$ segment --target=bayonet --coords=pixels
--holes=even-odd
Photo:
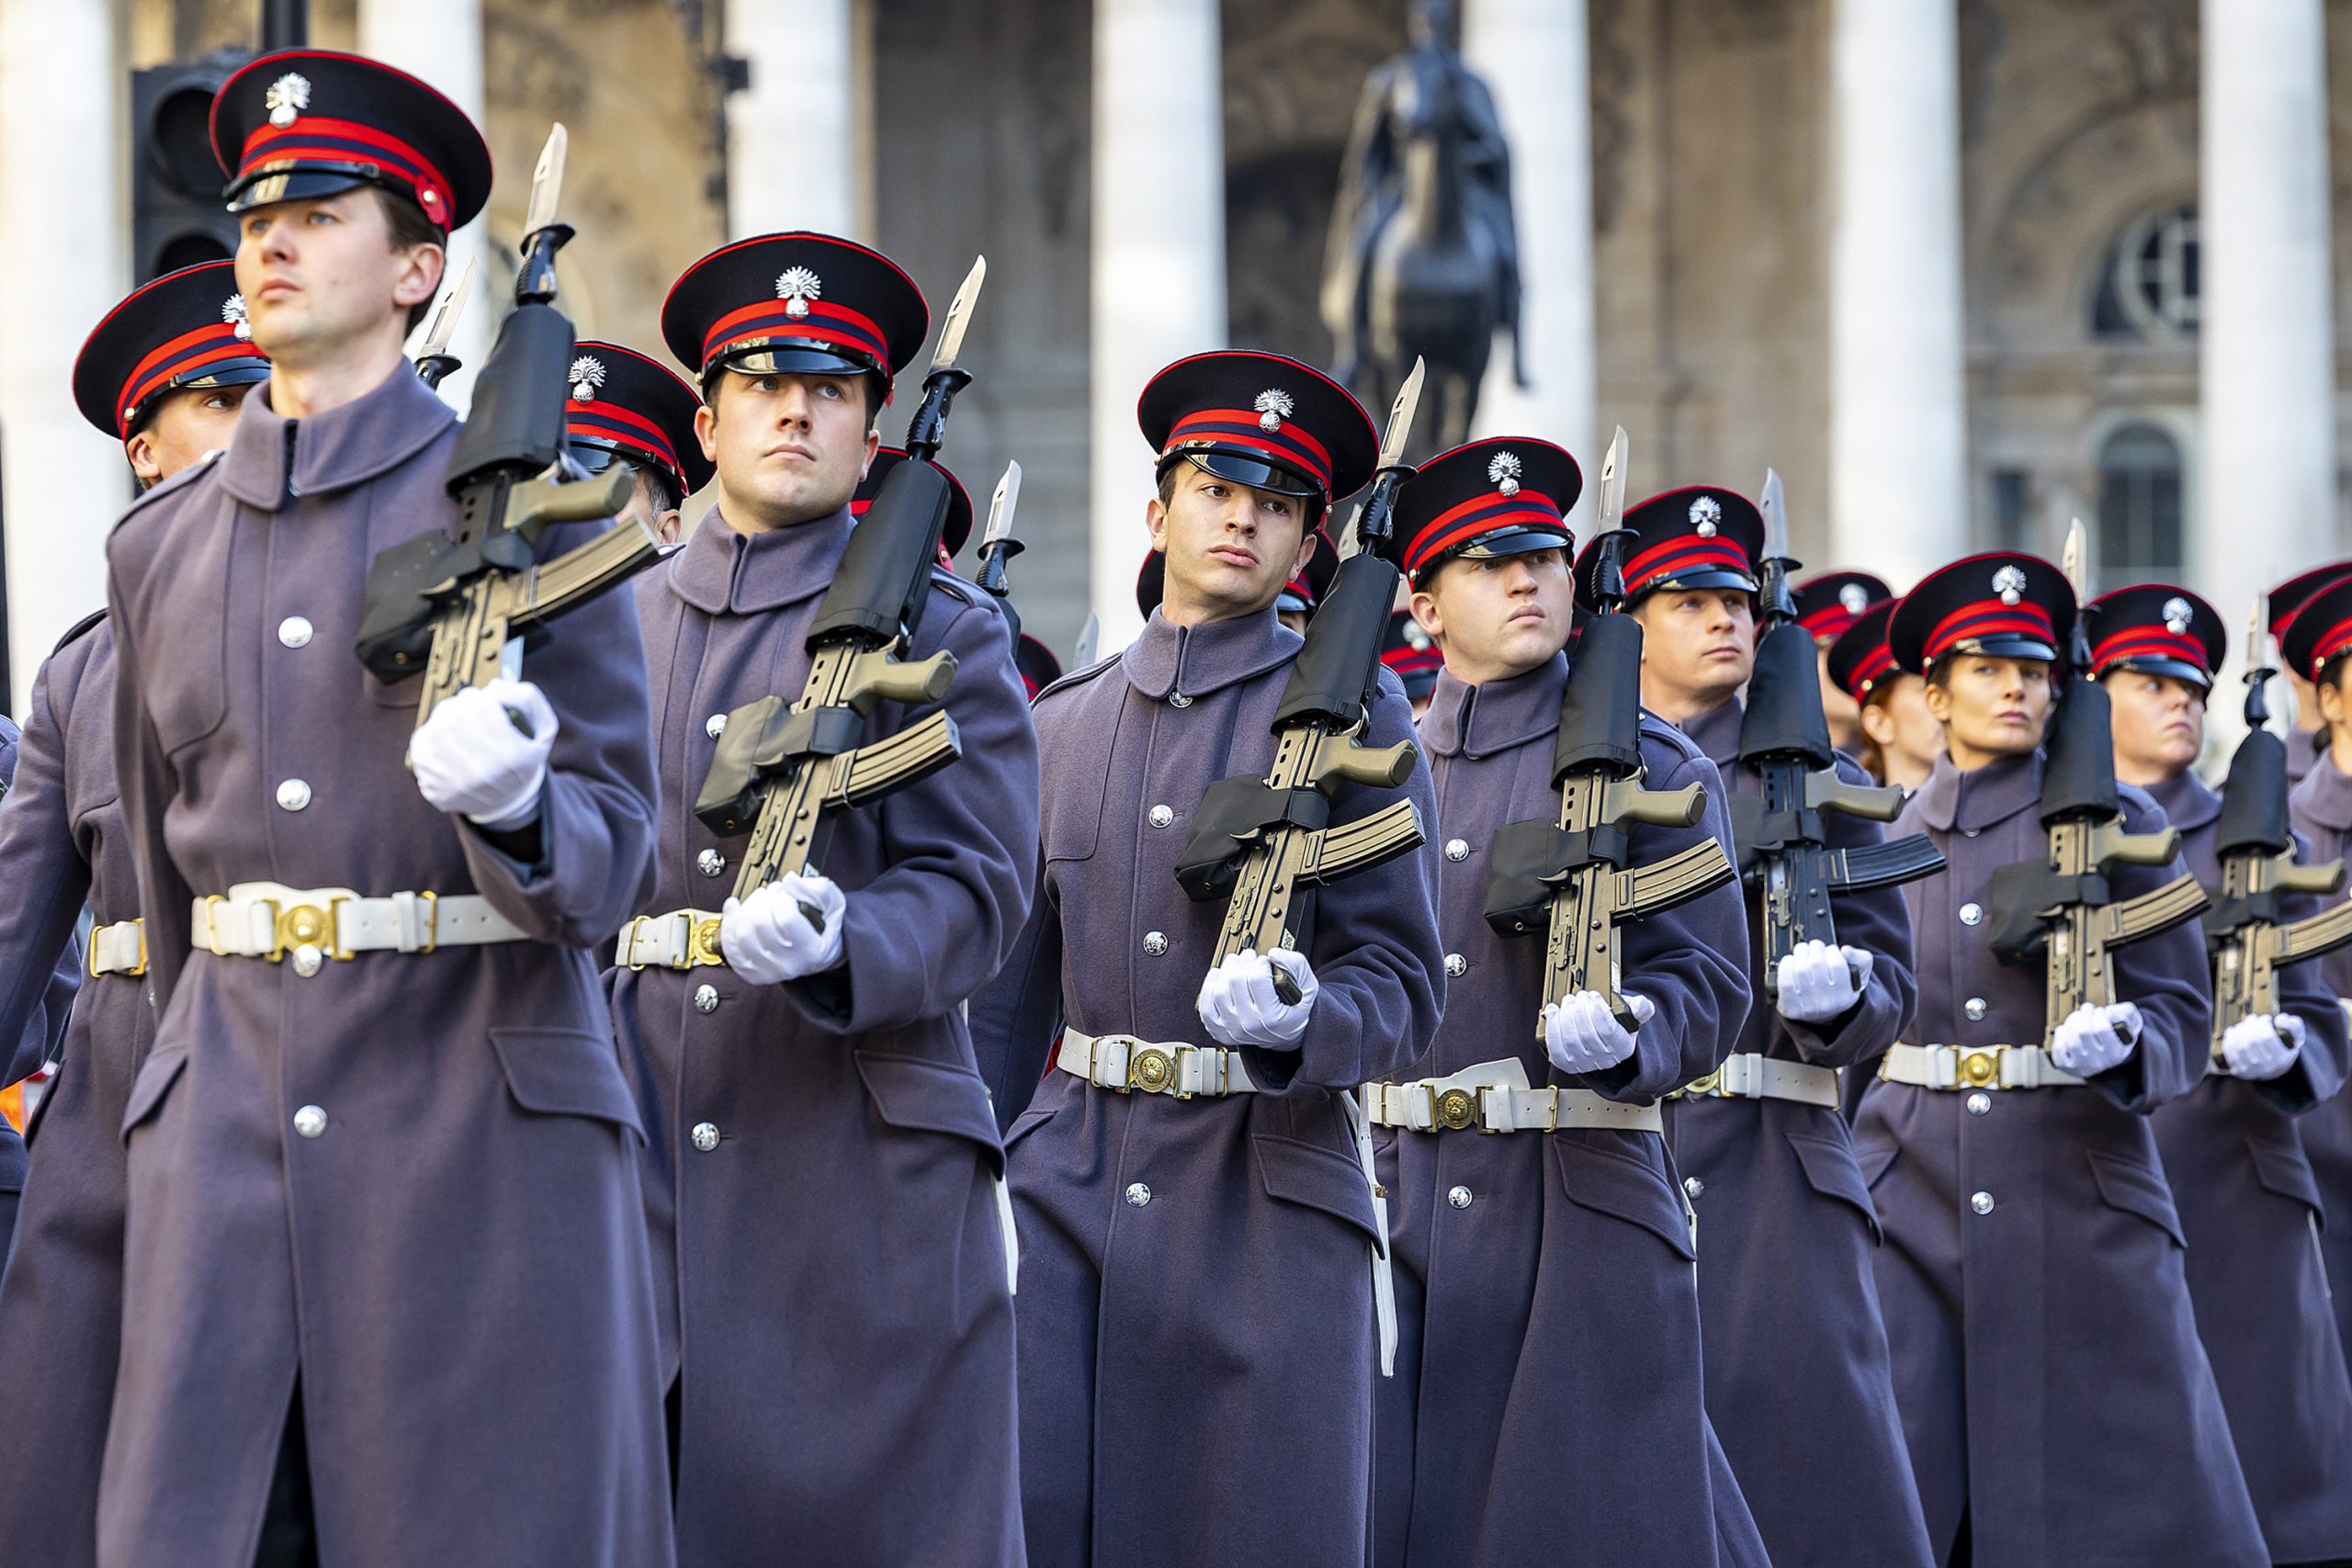
[[[939,342],[925,378],[959,365],[963,340],[986,276],[987,264],[985,254],[978,256],[956,291],[942,325]]]
[[[429,388],[436,388],[450,374],[461,367],[461,361],[446,352],[469,296],[475,268],[474,259],[469,255],[455,280],[446,286],[427,319],[424,336],[415,361],[419,376]]]
[[[1073,670],[1089,668],[1095,662],[1101,630],[1101,620],[1098,613],[1091,610],[1073,650]]]
[[[556,222],[568,149],[568,130],[561,122],[555,122],[535,165],[524,231],[526,240]]]
[[[1599,518],[1594,536],[1598,539],[1620,527],[1623,515],[1626,469],[1629,454],[1629,439],[1623,426],[1617,426],[1605,455],[1600,480]]]
[[[1378,474],[1395,470],[1409,474],[1403,462],[1403,453],[1413,425],[1425,377],[1425,361],[1418,355],[1411,370],[1405,378],[1393,400],[1378,453]],[[1366,547],[1363,526],[1368,509],[1378,492],[1376,488],[1357,504],[1344,535],[1350,557]],[[1393,509],[1393,492],[1388,502]]]
[[[1023,542],[1010,534],[1020,491],[1023,471],[1017,460],[1009,461],[992,493],[988,520],[978,552],[979,563],[978,584],[992,596],[1007,621],[1015,647],[1021,635],[1020,616],[1010,600],[1009,562],[1024,549]]]

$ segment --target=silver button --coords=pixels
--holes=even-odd
[[[1445,857],[1450,861],[1457,863],[1465,860],[1469,852],[1469,847],[1464,840],[1456,838],[1447,841],[1443,851]]]
[[[1447,953],[1444,959],[1445,973],[1451,977],[1459,977],[1466,972],[1467,964],[1464,955],[1457,953]]]
[[[698,987],[693,994],[692,1000],[696,1011],[707,1015],[715,1012],[719,1004],[718,994],[713,987],[706,984]]]
[[[323,1134],[328,1123],[327,1113],[317,1104],[306,1104],[298,1109],[292,1117],[292,1124],[298,1134],[306,1139],[315,1139]]]
[[[1983,918],[1983,911],[1981,906],[1973,902],[1962,904],[1958,912],[1962,924],[1973,927],[1980,923]]]
[[[723,872],[727,863],[725,856],[714,848],[706,848],[696,856],[697,870],[706,876],[716,877]]]
[[[1139,1208],[1148,1205],[1153,1197],[1148,1184],[1138,1181],[1128,1186],[1125,1191],[1125,1199],[1129,1205]]]
[[[1978,828],[1966,828],[1962,829],[1963,838],[1973,839],[1980,836],[1982,829]]]
[[[280,783],[276,791],[276,802],[281,808],[289,812],[299,812],[311,803],[312,794],[311,786],[300,778],[290,778]]]
[[[1469,1208],[1474,1201],[1474,1196],[1470,1189],[1465,1186],[1456,1185],[1451,1189],[1448,1194],[1448,1201],[1451,1205],[1458,1210]]]
[[[1970,1206],[1973,1213],[1981,1216],[1989,1214],[1995,1209],[1995,1200],[1988,1191],[1980,1190],[1973,1193],[1969,1200]]]
[[[720,737],[727,726],[728,720],[726,714],[713,714],[706,721],[706,732],[708,737],[715,739]]]
[[[291,954],[296,973],[304,977],[314,976],[323,964],[323,954],[316,945],[305,943],[295,946]]]
[[[1174,815],[1171,807],[1164,804],[1152,806],[1148,813],[1148,819],[1150,826],[1155,829],[1165,829],[1172,823]]]
[[[1703,1194],[1705,1185],[1702,1179],[1695,1176],[1685,1177],[1682,1184],[1688,1197],[1692,1200],[1696,1200]]]
[[[1163,955],[1168,950],[1168,940],[1163,932],[1156,931],[1146,932],[1142,942],[1143,950],[1148,955],[1154,956]]]
[[[711,1152],[717,1148],[720,1141],[720,1134],[715,1123],[707,1122],[695,1123],[691,1131],[690,1137],[695,1148],[701,1152]]]
[[[1991,1106],[1991,1098],[1989,1094],[1981,1090],[1971,1092],[1965,1099],[1965,1108],[1968,1112],[1974,1115],[1983,1115],[1988,1113]]]
[[[1180,709],[1188,707],[1192,705],[1193,698],[1180,692],[1171,694],[1169,699],[1170,705]]]
[[[1987,1005],[1983,998],[1970,998],[1963,1003],[1963,1012],[1970,1021],[1980,1021],[1984,1017],[1987,1010]]]
[[[302,649],[312,639],[313,630],[312,624],[301,615],[289,615],[279,623],[277,635],[282,645],[288,649]]]

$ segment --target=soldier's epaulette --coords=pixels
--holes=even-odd
[[[104,606],[74,623],[58,640],[51,649],[52,657],[72,643],[87,633],[107,618],[107,611]]]
[[[1054,694],[1096,679],[1119,663],[1120,655],[1114,653],[1098,660],[1094,664],[1068,673],[1043,688],[1032,704],[1033,708]]]
[[[223,454],[220,449],[207,452],[174,475],[158,482],[136,498],[118,520],[117,527],[164,496],[174,494],[211,470],[217,461]]]
[[[1657,741],[1678,752],[1685,761],[1705,755],[1688,734],[1645,707],[1640,712],[1639,734],[1643,739]]]
[[[968,606],[987,605],[989,601],[984,590],[952,572],[934,567],[932,573],[933,587],[952,598],[959,599]]]

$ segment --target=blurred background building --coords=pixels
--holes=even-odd
[[[2180,575],[2237,617],[2255,588],[2344,545],[2339,378],[2352,205],[2329,171],[2351,169],[2352,0],[1461,0],[1464,53],[1494,88],[1513,148],[1532,386],[1511,388],[1500,352],[1479,423],[1560,438],[1593,469],[1611,425],[1633,435],[1632,495],[1702,479],[1753,489],[1777,466],[1809,564],[1874,567],[1898,583],[1969,547],[2053,548],[2069,515],[2090,522],[2101,581]],[[311,42],[371,52],[427,78],[482,116],[501,175],[489,212],[468,237],[485,279],[463,339],[477,358],[507,286],[533,159],[551,118],[571,128],[565,300],[582,332],[660,352],[656,319],[670,278],[725,237],[787,227],[828,228],[878,243],[944,302],[978,251],[990,259],[945,460],[982,496],[1009,457],[1024,465],[1016,591],[1029,626],[1067,653],[1091,605],[1104,615],[1106,650],[1130,632],[1150,463],[1131,413],[1142,379],[1170,357],[1222,342],[1328,361],[1317,296],[1340,156],[1366,73],[1406,43],[1403,0],[320,0],[305,7]],[[102,533],[130,494],[119,450],[74,416],[66,374],[85,333],[133,282],[200,250],[158,193],[181,153],[148,70],[258,44],[262,0],[0,0],[1,444],[12,705],[59,632],[103,598]]]

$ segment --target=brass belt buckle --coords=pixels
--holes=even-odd
[[[286,951],[300,949],[330,950],[334,947],[334,899],[326,910],[307,902],[280,911],[275,900],[268,902],[273,912],[273,949],[268,957],[276,963]]]
[[[1454,1086],[1435,1094],[1431,1117],[1437,1129],[1454,1131],[1468,1130],[1478,1122],[1478,1101],[1473,1090]]]
[[[1956,1075],[1960,1086],[1971,1089],[1997,1088],[2000,1076],[2000,1057],[2003,1047],[1961,1048]]]
[[[1723,1091],[1724,1068],[1720,1064],[1716,1068],[1686,1086],[1682,1092],[1687,1097],[1721,1096]]]
[[[688,916],[692,928],[689,947],[689,964],[723,965],[725,962],[719,944],[721,917],[713,916],[695,923]]]
[[[1132,1049],[1127,1086],[1151,1093],[1168,1093],[1175,1085],[1177,1077],[1177,1062],[1170,1053],[1156,1046]]]

